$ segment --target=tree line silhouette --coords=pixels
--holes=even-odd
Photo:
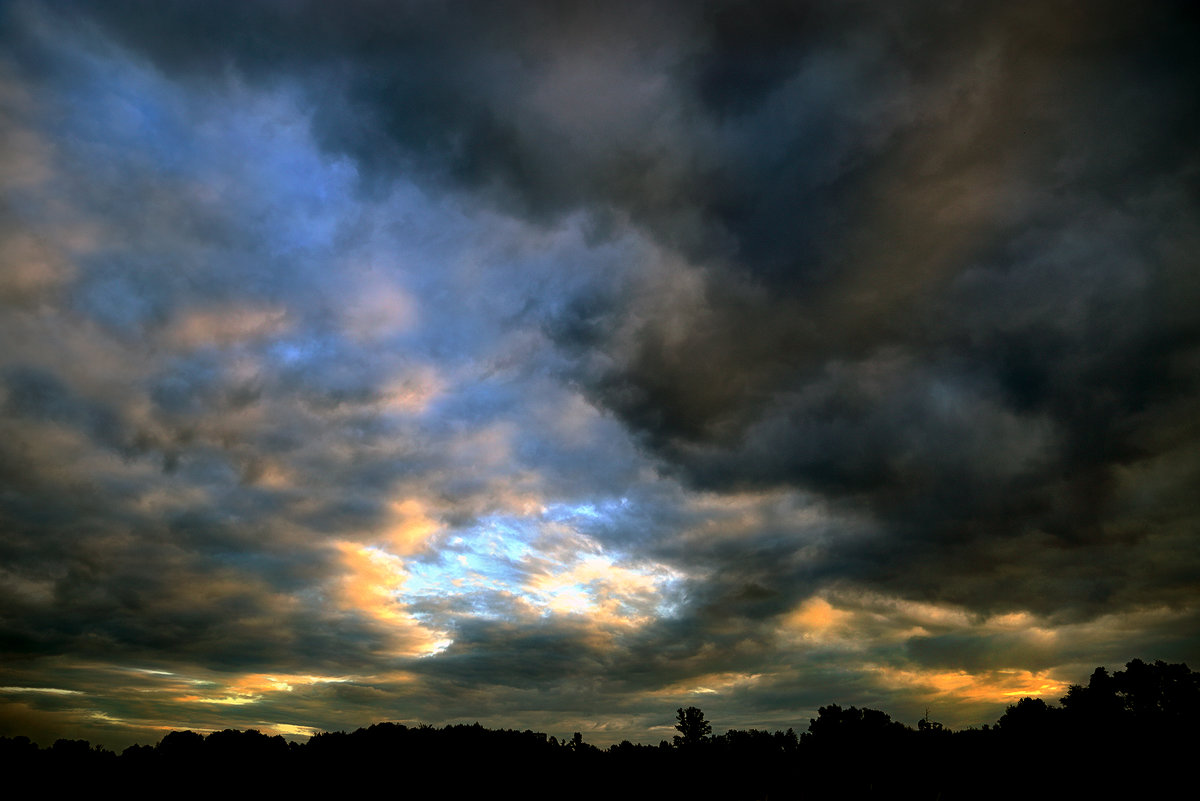
[[[805,731],[730,730],[716,735],[699,707],[677,709],[674,740],[648,745],[622,741],[603,750],[585,742],[580,732],[563,741],[540,732],[484,728],[478,724],[437,727],[380,723],[350,732],[324,732],[301,744],[252,730],[224,730],[205,735],[174,730],[154,745],[133,745],[118,754],[83,740],[61,739],[44,749],[25,737],[0,737],[0,765],[8,779],[40,778],[46,790],[118,787],[131,794],[190,795],[297,792],[341,794],[388,789],[393,796],[471,798],[487,794],[518,797],[643,798],[686,795],[701,798],[756,799],[817,798],[1108,798],[1159,791],[1190,777],[1200,721],[1200,675],[1183,664],[1134,660],[1113,674],[1098,666],[1086,685],[1072,685],[1058,707],[1029,696],[1008,707],[996,724],[954,731],[926,716],[913,728],[871,708],[822,706]]]

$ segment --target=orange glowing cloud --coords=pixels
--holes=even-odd
[[[347,572],[339,588],[339,599],[343,610],[369,617],[384,625],[391,637],[393,653],[398,656],[423,656],[440,652],[450,644],[444,633],[429,629],[409,612],[400,597],[408,576],[403,560],[397,556],[381,549],[350,542],[340,542],[337,546]]]
[[[1066,693],[1068,682],[1056,679],[1043,672],[1033,672],[1026,670],[998,670],[975,673],[964,671],[930,671],[901,669],[884,666],[867,668],[877,675],[884,685],[893,688],[907,688],[960,701],[999,703],[1012,703],[1020,698],[1045,696],[1055,698]]]
[[[807,634],[821,635],[846,625],[852,618],[851,613],[836,609],[825,599],[814,596],[803,603],[784,618],[784,625],[788,628]]]
[[[425,505],[420,500],[410,498],[402,501],[393,502],[390,506],[392,522],[385,535],[384,540],[390,553],[401,556],[411,555],[422,550],[428,540],[441,529],[440,523],[428,515]]]
[[[212,692],[204,695],[193,693],[175,698],[178,702],[224,705],[243,705],[256,703],[268,694],[293,691],[297,686],[309,686],[317,684],[346,682],[348,678],[311,675],[283,674],[247,674],[225,684],[214,686]],[[190,683],[212,686],[213,682],[202,682],[194,681]]]
[[[982,619],[974,618],[965,609],[950,605],[913,601],[871,593],[834,593],[828,597],[812,596],[780,619],[780,632],[784,638],[839,645],[854,648],[871,643],[893,642],[952,631],[985,634],[1019,632],[1027,642],[1048,642],[1055,637],[1054,631],[1038,623],[1034,616],[1026,612],[1013,612]]]

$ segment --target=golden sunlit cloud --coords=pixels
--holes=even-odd
[[[836,609],[824,598],[813,596],[790,613],[784,616],[783,624],[787,629],[799,632],[806,637],[822,638],[832,632],[836,631],[853,619],[853,615],[848,612]]]
[[[771,678],[769,674],[736,672],[721,672],[702,675],[669,685],[646,694],[652,697],[667,697],[689,695],[717,695],[756,685]]]
[[[1032,614],[1022,611],[1001,614],[981,619],[970,615],[965,609],[950,605],[919,602],[872,593],[840,592],[826,597],[812,596],[781,617],[779,628],[783,640],[811,642],[857,649],[870,645],[949,632],[970,632],[977,635],[1001,632],[1018,632],[1028,641],[1050,641],[1055,635],[1051,628],[1038,622]]]
[[[404,500],[392,502],[390,506],[392,521],[384,536],[388,551],[397,556],[407,556],[421,551],[429,539],[441,529],[440,523],[428,515],[424,503],[416,499],[409,498]]]
[[[430,629],[410,613],[400,599],[408,574],[401,558],[380,549],[351,542],[339,542],[337,546],[348,574],[341,581],[340,594],[343,609],[365,615],[385,625],[391,640],[393,652],[401,656],[421,656],[441,652],[451,643],[445,633]]]
[[[332,683],[342,683],[350,680],[345,677],[332,677],[309,675],[285,674],[248,674],[214,688],[212,693],[206,695],[192,694],[181,696],[174,699],[180,702],[236,706],[251,704],[261,701],[266,695],[274,693],[291,693],[296,687]],[[194,681],[190,683],[213,684],[208,681],[198,682]]]
[[[1012,703],[1022,697],[1045,697],[1056,699],[1065,693],[1069,683],[1040,672],[1024,670],[997,670],[974,673],[963,671],[908,670],[884,666],[865,666],[865,669],[875,674],[883,685],[890,688],[914,689],[935,696],[946,696],[957,701],[1001,703]]]
[[[816,645],[847,653],[866,654],[935,636],[952,636],[982,639],[999,637],[1007,648],[1043,649],[1052,646],[1059,635],[1054,628],[1027,611],[1016,611],[982,618],[968,614],[966,610],[952,605],[918,602],[872,593],[842,591],[823,596],[811,596],[779,619],[780,643],[794,647]],[[865,662],[860,670],[887,691],[910,691],[922,697],[956,707],[1005,704],[1026,696],[1056,698],[1066,692],[1068,682],[1046,671],[999,667],[987,670],[926,668]]]
[[[274,723],[259,727],[264,733],[270,735],[277,734],[287,736],[310,737],[319,732],[320,730],[314,727],[282,723]]]

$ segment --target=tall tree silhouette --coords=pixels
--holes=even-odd
[[[683,748],[694,747],[708,741],[712,731],[711,725],[705,720],[703,712],[697,706],[677,709],[677,722],[675,727],[681,734],[674,737],[674,746]]]

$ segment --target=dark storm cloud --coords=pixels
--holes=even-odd
[[[108,406],[76,395],[53,375],[33,368],[14,367],[9,369],[3,378],[6,400],[4,413],[13,418],[27,418],[61,424],[81,429],[90,437],[100,443],[119,451],[127,437],[122,430],[122,422],[117,412]]]
[[[689,260],[702,285],[670,321],[614,292],[589,292],[548,313],[545,329],[579,359],[583,384],[688,482],[715,490],[792,485],[868,507],[879,520],[884,539],[844,554],[838,569],[909,592],[979,604],[1079,605],[1090,614],[1116,590],[1098,585],[1083,597],[1069,580],[1031,600],[1024,582],[987,581],[987,574],[1010,566],[995,538],[1045,539],[1098,560],[1124,561],[1120,540],[1147,535],[1104,522],[1127,491],[1117,473],[1183,446],[1174,437],[1190,412],[1176,401],[1197,395],[1190,358],[1200,335],[1190,310],[1198,292],[1188,258],[1197,243],[1194,131],[1198,118],[1192,16],[1176,6],[1025,4],[984,9],[912,4],[874,11],[793,4],[680,6],[646,4],[625,21],[578,6],[505,9],[487,3],[463,14],[422,7],[360,6],[347,13],[296,6],[146,8],[116,4],[96,13],[107,30],[191,80],[229,67],[268,82],[302,67],[314,85],[314,130],[324,147],[353,155],[367,184],[412,171],[543,221],[579,208],[625,215]],[[1055,560],[1034,558],[1027,568],[1041,581]],[[627,81],[620,96],[602,91],[601,80]],[[1187,484],[1160,489],[1166,503]],[[1122,581],[1149,584],[1136,570]]]
[[[614,205],[709,269],[681,334],[612,300],[578,300],[549,327],[565,347],[606,354],[601,368],[583,375],[595,398],[614,410],[686,479],[713,490],[791,484],[867,505],[880,520],[886,539],[845,555],[842,569],[905,591],[981,604],[1077,605],[1092,614],[1123,584],[1140,585],[1145,603],[1161,598],[1150,570],[1110,574],[1129,557],[1121,542],[1147,536],[1145,521],[1110,522],[1129,487],[1118,475],[1129,465],[1150,464],[1174,451],[1197,391],[1190,358],[1199,334],[1190,309],[1198,290],[1188,260],[1197,240],[1193,131],[1197,118],[1194,57],[1183,32],[1195,22],[1169,10],[1018,6],[998,11],[922,9],[855,23],[834,14],[781,14],[717,14],[730,25],[707,29],[705,19],[671,28],[687,33],[664,70],[666,109],[685,109],[691,126],[669,152],[637,151],[662,169],[638,178],[632,200],[600,176],[613,175],[612,163],[591,159],[562,172],[581,195],[547,189],[530,146],[528,176],[503,167],[526,121],[515,117],[503,146],[479,151],[519,198]],[[1085,573],[1111,573],[1081,595],[1084,576],[1030,593],[1055,567],[1074,572],[1056,548],[1084,554]],[[1035,552],[1028,582],[1011,583],[1012,555],[989,540],[1024,536]],[[750,70],[749,86],[736,103],[721,91],[724,70]],[[1165,503],[1185,491],[1189,478],[1159,490]],[[439,123],[422,131],[457,132],[472,125]],[[503,92],[521,92],[520,75],[506,77]],[[632,328],[631,338],[607,339],[608,331]],[[471,98],[448,91],[469,109]]]

